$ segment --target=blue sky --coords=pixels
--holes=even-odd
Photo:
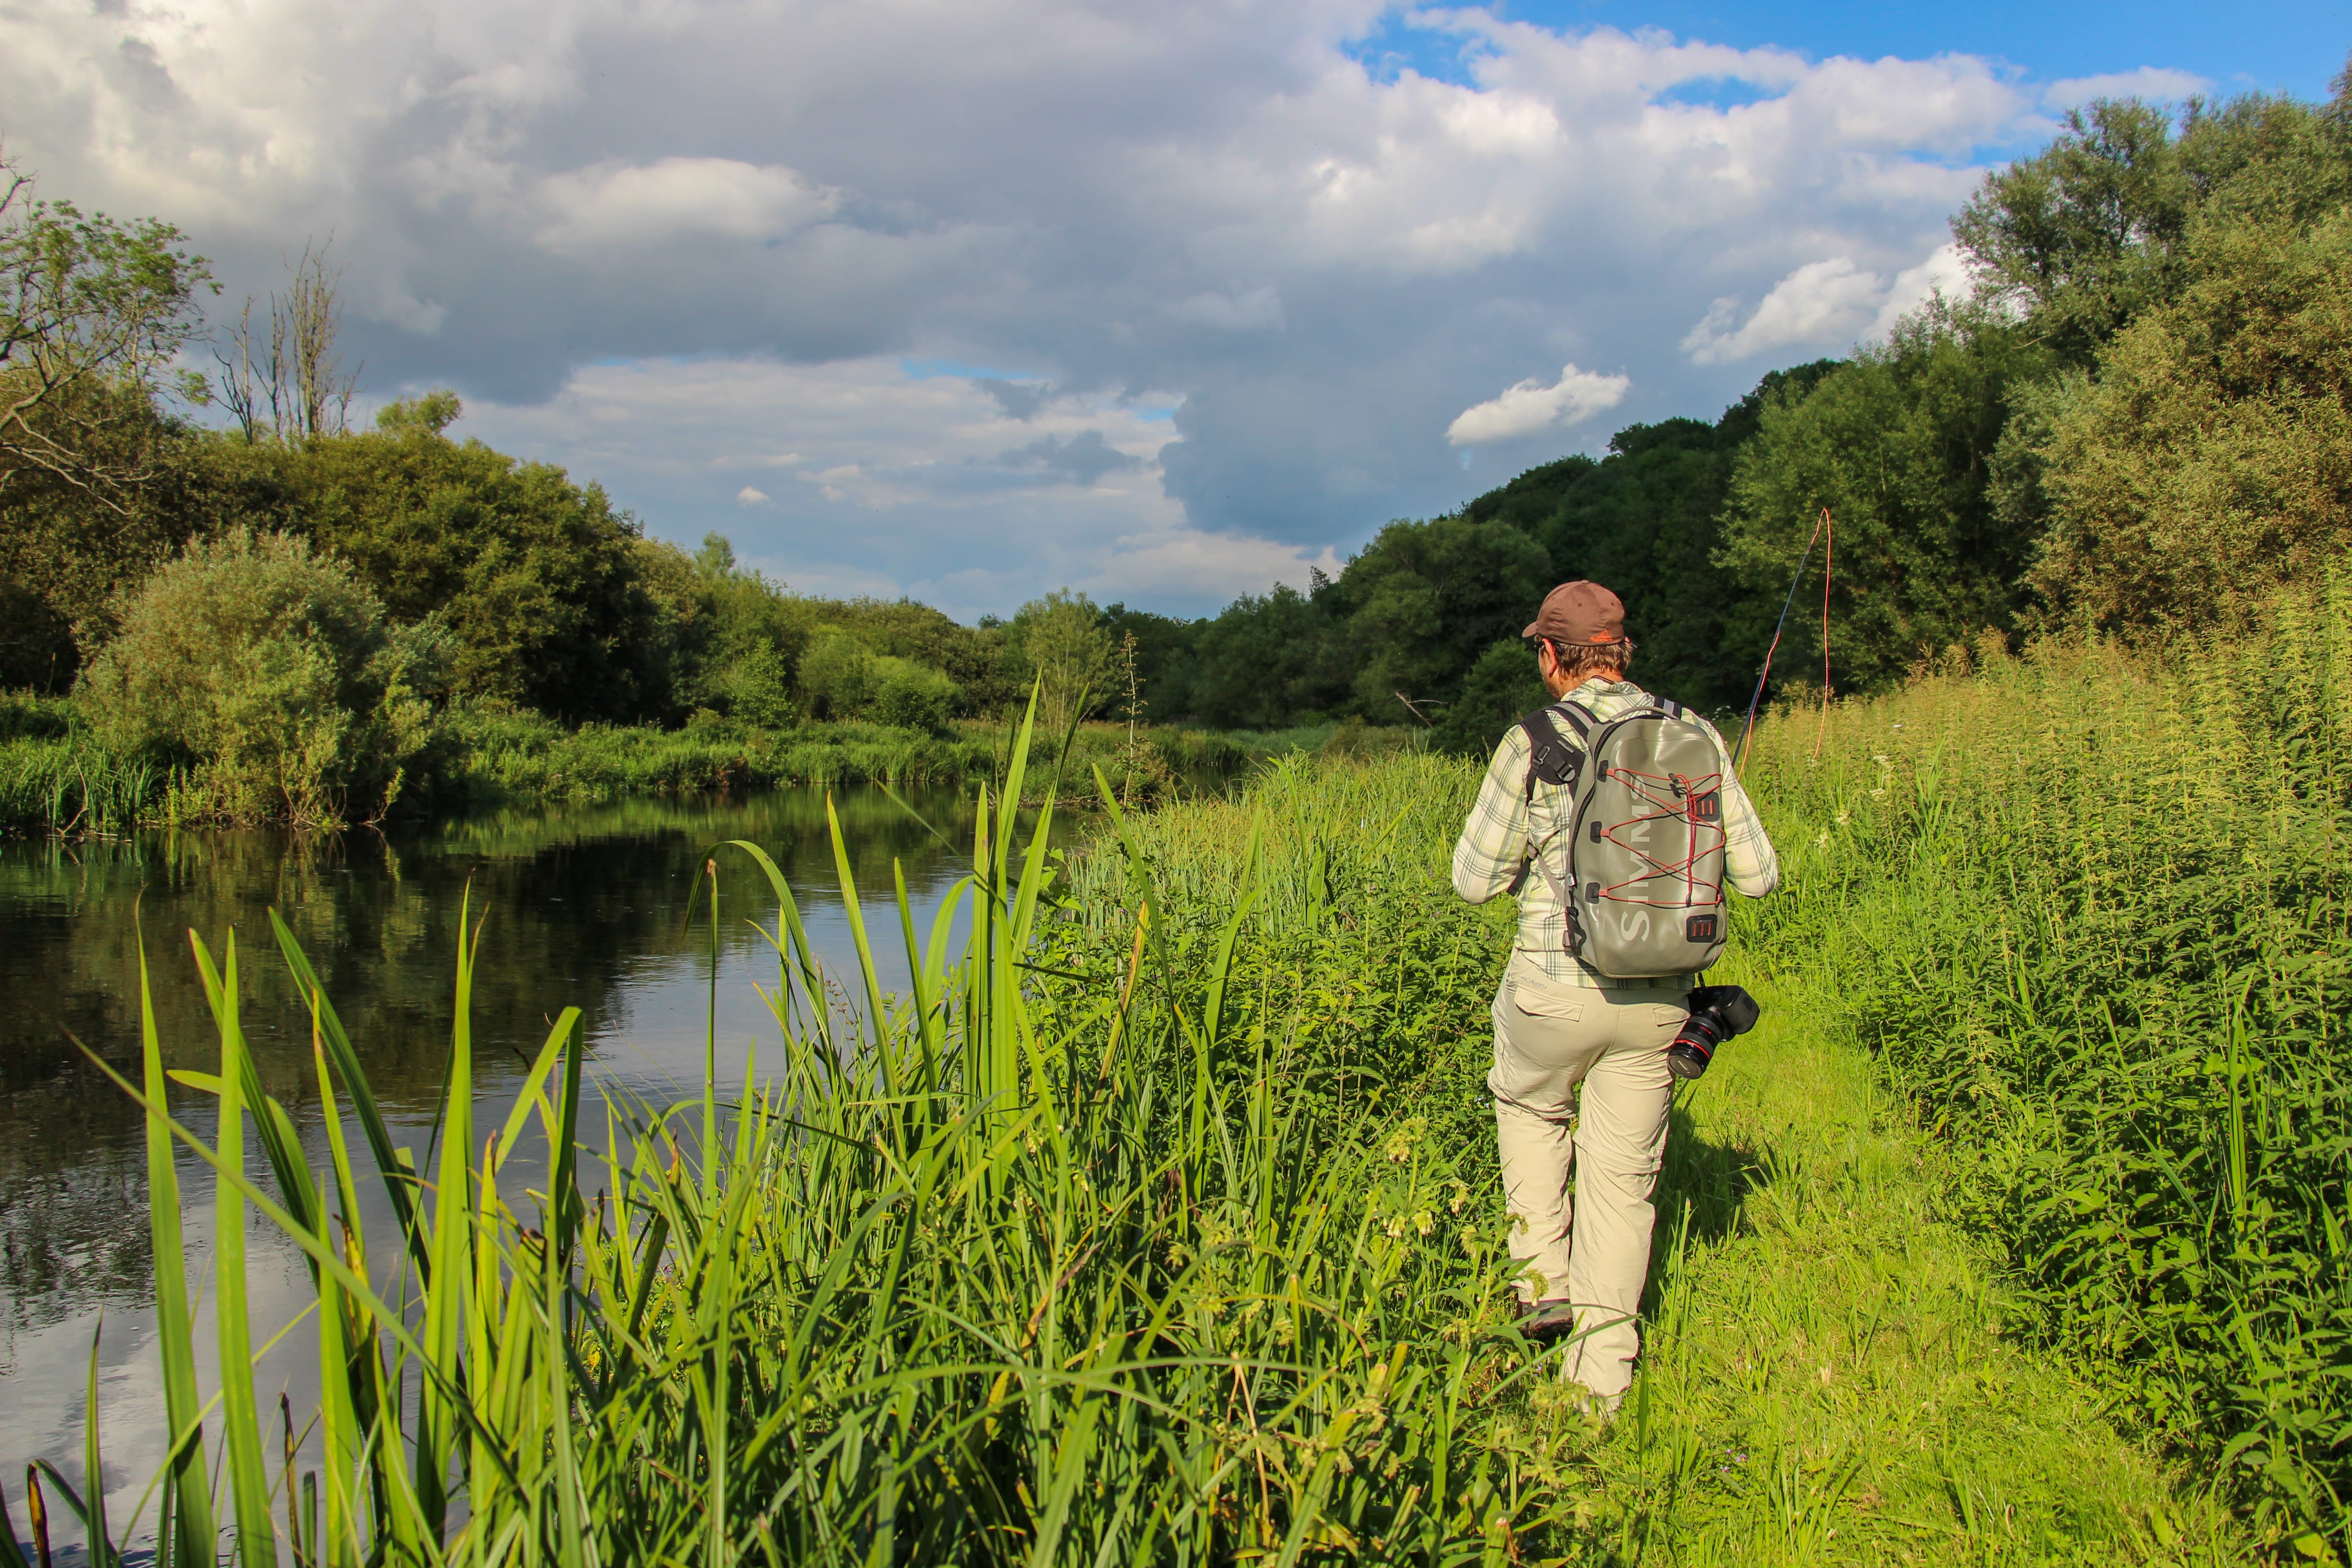
[[[284,258],[329,236],[345,272],[346,349],[372,401],[446,385],[467,400],[457,431],[597,480],[663,540],[729,532],[741,557],[808,591],[916,595],[969,618],[1060,586],[1187,615],[1339,563],[1390,520],[1441,513],[1540,461],[1600,448],[1625,423],[1717,413],[1774,367],[1853,350],[1933,293],[1969,286],[1947,220],[1988,170],[2045,142],[2066,107],[2094,91],[2325,93],[2352,42],[2352,4],[2218,6],[1992,3],[1963,7],[1507,0],[1497,8],[1417,11],[1352,0],[1184,6],[1110,0],[474,0],[16,1],[0,62],[0,138],[56,197],[177,221],[219,267],[225,313],[283,283]]]
[[[1496,7],[1503,16],[1555,29],[1654,27],[1742,47],[1779,45],[1819,58],[1831,56],[1927,58],[1942,52],[1972,54],[2007,61],[2043,79],[2088,77],[2159,66],[2188,69],[2210,79],[2221,93],[2256,90],[2323,98],[2352,46],[2352,3],[2289,3],[2246,5],[2084,0],[2059,4],[2000,0],[1955,6],[1874,4],[1724,4],[1717,0],[1513,0]],[[1460,76],[1454,52],[1408,32],[1389,31],[1381,42],[1431,75]]]

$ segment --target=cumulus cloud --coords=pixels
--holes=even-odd
[[[1851,257],[1836,257],[1799,266],[1777,283],[1750,311],[1736,297],[1718,298],[1680,343],[1696,364],[1721,364],[1786,352],[1842,352],[1858,340],[1884,336],[1903,315],[1919,307],[1938,291],[1948,297],[1964,297],[1969,289],[1967,271],[1957,247],[1947,244],[1921,262],[1889,278],[1860,268]]]
[[[499,447],[557,457],[631,500],[655,534],[689,547],[709,527],[730,533],[740,557],[805,592],[916,595],[962,616],[1005,610],[1061,583],[1110,597],[1200,614],[1279,580],[1304,586],[1311,567],[1336,568],[1330,555],[1235,531],[1202,531],[1164,493],[1157,455],[1171,436],[1157,395],[1068,395],[1016,419],[973,377],[921,374],[894,356],[877,356],[814,366],[774,361],[668,361],[584,366],[552,398],[535,404],[468,403],[468,429]],[[777,451],[778,430],[790,430],[791,450]]]
[[[1049,434],[1038,437],[1024,447],[1001,452],[996,462],[1005,468],[1043,469],[1070,482],[1092,486],[1108,474],[1141,468],[1142,458],[1110,447],[1099,429],[1087,429],[1064,441]]]
[[[827,215],[835,198],[811,186],[787,167],[761,166],[729,158],[670,158],[642,165],[608,162],[551,177],[540,184],[536,201],[546,216],[533,236],[540,244],[558,251],[612,246],[640,247],[699,237],[747,240],[780,237]]]
[[[1914,297],[1986,150],[2046,135],[2051,108],[2116,83],[2036,84],[1981,58],[1822,58],[1605,26],[1559,31],[1478,10],[1378,10],[1377,0],[1300,0],[1291,6],[1132,7],[1104,0],[614,5],[608,0],[19,1],[0,58],[10,152],[43,174],[47,194],[180,222],[223,273],[231,304],[281,281],[283,256],[331,232],[350,307],[348,353],[382,390],[451,384],[499,422],[483,435],[596,478],[668,537],[759,521],[772,570],[881,591],[1012,594],[1160,563],[1172,605],[1232,570],[1294,574],[1389,520],[1449,509],[1537,453],[1590,444],[1594,412],[1646,419],[1722,407],[1777,356],[1839,350]],[[1464,80],[1366,70],[1349,47],[1380,20],[1463,49]],[[1535,363],[1622,366],[1623,375],[1513,385]],[[725,389],[691,424],[632,420]],[[992,530],[990,564],[963,561],[973,530]],[[2141,73],[2129,89],[2168,92],[2187,79]],[[769,509],[737,504],[747,484],[779,498]]]
[[[1719,298],[1681,342],[1696,363],[1722,363],[1797,345],[1815,345],[1852,338],[1885,290],[1883,278],[1860,268],[1851,257],[1838,257],[1802,265],[1782,278],[1741,322],[1738,299]]]
[[[2203,91],[2211,86],[2210,79],[2181,70],[2146,67],[2131,71],[2068,79],[2050,83],[2041,94],[2043,104],[2061,110],[2081,107],[2099,99],[2141,98],[2157,102],[2175,102]]]
[[[1548,386],[1533,379],[1518,382],[1496,398],[1473,405],[1456,416],[1446,430],[1447,439],[1456,447],[1521,439],[1577,423],[1620,404],[1631,384],[1629,377],[1581,371],[1572,363],[1564,366],[1558,381]]]

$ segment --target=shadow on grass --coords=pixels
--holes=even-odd
[[[1770,1155],[1743,1139],[1718,1142],[1701,1134],[1685,1092],[1671,1109],[1665,1154],[1654,1200],[1657,1220],[1653,1240],[1652,1267],[1641,1310],[1644,1321],[1654,1321],[1690,1247],[1711,1248],[1739,1232],[1748,1198],[1779,1174]]]

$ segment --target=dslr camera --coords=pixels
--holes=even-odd
[[[1759,1005],[1740,985],[1696,986],[1688,994],[1689,1016],[1666,1050],[1668,1069],[1675,1078],[1695,1080],[1706,1072],[1716,1050],[1726,1041],[1752,1028],[1761,1016]]]

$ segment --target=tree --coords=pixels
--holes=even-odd
[[[1317,573],[1314,595],[1303,594],[1286,584],[1276,584],[1266,595],[1242,595],[1197,633],[1198,667],[1192,710],[1204,721],[1223,728],[1278,728],[1315,719],[1349,699],[1350,673],[1340,646],[1339,619],[1330,610],[1330,584]]]
[[[195,765],[194,801],[206,814],[237,823],[278,817],[305,826],[333,826],[352,813],[379,818],[402,792],[407,771],[431,742],[442,685],[448,638],[436,622],[400,627],[351,570],[288,535],[239,532],[196,546],[151,576],[123,607],[121,633],[94,662],[82,689],[101,733],[118,748],[160,752]]]
[[[1106,704],[1111,697],[1108,678],[1114,645],[1096,605],[1088,597],[1065,587],[1024,605],[1013,620],[1013,641],[1032,678],[1039,683],[1038,719],[1045,732],[1055,735]]]
[[[1517,721],[1551,700],[1539,677],[1535,655],[1517,638],[1496,641],[1482,654],[1463,681],[1460,698],[1438,717],[1430,733],[1430,746],[1447,754],[1487,757]]]
[[[285,292],[269,296],[267,342],[255,342],[252,300],[247,300],[224,350],[215,350],[223,371],[218,394],[249,443],[266,434],[285,442],[344,433],[357,373],[344,374],[337,346],[343,309],[340,290],[342,268],[327,269],[324,247],[306,245]],[[441,391],[414,404],[395,404],[385,409],[399,421],[425,421],[442,416],[430,428],[436,435],[461,411],[455,394]]]
[[[1356,557],[1329,592],[1333,608],[1346,618],[1347,642],[1359,659],[1353,685],[1359,712],[1378,722],[1411,721],[1405,699],[1423,710],[1450,703],[1459,695],[1462,678],[1491,643],[1517,634],[1552,584],[1547,551],[1525,532],[1504,524],[1476,522],[1458,516],[1424,522],[1391,522]]]
[[[575,485],[560,467],[516,460],[474,439],[460,445],[414,421],[392,430],[249,444],[234,435],[205,438],[189,454],[209,531],[247,522],[296,535],[349,563],[397,621],[416,622],[437,613],[457,640],[452,681],[459,692],[526,705],[568,721],[659,720],[676,713],[681,591],[690,605],[695,574],[682,555],[643,540],[641,526],[593,484]]]
[[[679,616],[683,626],[677,675],[680,701],[716,709],[763,727],[780,727],[796,716],[791,694],[813,627],[808,604],[790,597],[783,585],[738,563],[730,541],[714,531],[706,534],[691,563],[695,603]]]
[[[2033,577],[2063,618],[2129,637],[2197,631],[2230,622],[2242,602],[2280,581],[2309,576],[2352,547],[2352,216],[2339,216],[2303,235],[2289,222],[2215,224],[2200,234],[2193,258],[2196,279],[2177,300],[2137,321],[2101,354],[2097,374],[2057,411],[2038,450],[2053,521]]]
[[[2068,114],[2065,130],[2042,153],[1988,176],[1951,226],[1984,299],[2020,313],[2065,365],[2087,370],[2100,349],[2141,313],[2176,297],[2192,277],[2186,250],[2200,222],[2252,220],[2308,226],[2352,201],[2352,72],[2347,72],[2325,107],[2256,93],[2220,104],[2191,99],[2177,132],[2165,111],[2140,100],[2101,100]]]
[[[1197,644],[1199,631],[1206,621],[1182,619],[1130,608],[1121,601],[1105,607],[1101,613],[1106,631],[1118,645],[1130,637],[1134,639],[1134,675],[1141,689],[1149,692],[1151,710],[1164,722],[1192,714],[1198,670]]]
[[[2169,292],[2175,249],[2186,232],[2195,194],[2164,112],[2138,100],[2101,100],[2067,114],[2064,129],[2042,153],[1988,176],[1951,225],[1982,296],[2032,317],[2036,332],[2068,363],[2087,363],[2098,348],[2136,313]]]
[[[1989,485],[2010,392],[2049,372],[2053,358],[2026,331],[1984,308],[1937,302],[1900,324],[1885,345],[1867,349],[1801,397],[1780,394],[1764,402],[1757,433],[1737,455],[1723,561],[1749,599],[1777,608],[1824,507],[1833,514],[1832,637],[1835,677],[1841,688],[1865,689],[1897,680],[1922,652],[1972,640],[1987,627],[2011,632],[2030,595],[2021,580],[2036,542],[1997,514]],[[1818,633],[1811,618],[1794,616],[1781,653],[1788,668],[1819,658]],[[1811,572],[1821,572],[1828,552],[1816,548]]]
[[[394,435],[418,433],[437,436],[445,434],[448,426],[463,416],[463,404],[455,391],[436,389],[412,399],[396,400],[379,408],[375,421],[376,429]]]
[[[163,384],[172,360],[201,324],[195,300],[213,280],[205,259],[190,252],[176,227],[150,217],[123,224],[100,213],[85,215],[71,203],[37,200],[32,177],[0,159],[0,495],[26,472],[38,472],[86,492],[110,510],[127,510],[126,491],[155,473],[164,443],[153,423],[110,424],[109,418],[129,401],[144,409]],[[180,390],[200,395],[196,384],[183,382]]]
[[[33,423],[75,448],[89,468],[71,478],[40,466],[19,469],[0,495],[0,598],[20,607],[0,613],[0,685],[68,689],[87,657],[111,634],[122,588],[135,584],[211,525],[198,486],[193,483],[184,453],[202,438],[163,415],[145,387],[126,382],[93,378],[66,389],[32,415]],[[91,485],[90,470],[121,476],[145,471],[142,481]]]

